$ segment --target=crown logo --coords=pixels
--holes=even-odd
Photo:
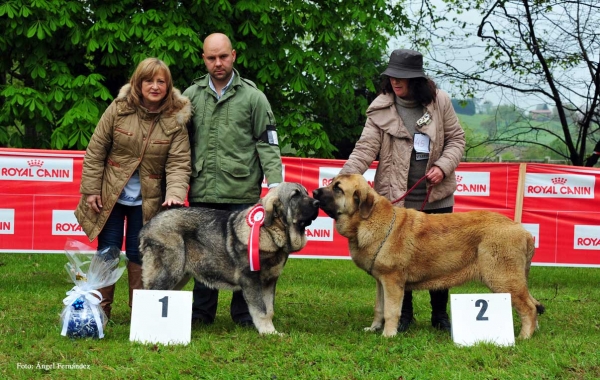
[[[458,176],[457,174],[456,179],[458,183],[462,182],[463,177],[459,175]]]
[[[564,185],[567,181],[567,179],[565,178],[560,177],[556,177],[551,180],[552,183],[556,185]]]
[[[42,167],[44,163],[44,161],[37,159],[31,159],[33,160],[28,160],[27,162],[30,167]]]

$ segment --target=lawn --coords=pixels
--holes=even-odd
[[[71,287],[63,267],[67,260],[65,255],[35,254],[0,254],[0,363],[0,377],[6,379],[50,378],[59,379],[362,379],[600,379],[600,268],[533,267],[530,276],[530,290],[546,307],[546,313],[539,318],[540,328],[529,341],[518,340],[514,346],[506,347],[482,344],[471,347],[458,347],[452,341],[450,335],[433,329],[429,322],[428,292],[420,291],[414,293],[417,324],[406,332],[389,339],[362,330],[371,323],[375,293],[374,280],[347,260],[290,259],[278,284],[274,324],[284,336],[259,336],[255,330],[236,327],[229,317],[228,304],[231,293],[223,291],[215,325],[193,327],[191,343],[186,346],[145,345],[129,342],[129,309],[127,305],[127,282],[125,277],[119,280],[112,320],[105,329],[106,337],[100,340],[88,339],[73,340],[60,335],[59,316],[65,294]],[[482,293],[488,290],[475,283],[451,289],[451,293]],[[520,330],[519,318],[513,313],[515,332]],[[83,367],[79,369],[64,367],[73,364]]]

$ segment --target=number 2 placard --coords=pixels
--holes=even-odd
[[[485,294],[451,294],[451,301],[452,338],[456,344],[468,346],[480,342],[492,343],[505,346],[514,345],[515,340],[514,333],[511,299],[510,293],[493,293]]]
[[[188,344],[191,340],[191,319],[192,291],[140,290],[134,290],[133,297],[130,336],[130,341],[135,341],[143,343],[180,344]]]

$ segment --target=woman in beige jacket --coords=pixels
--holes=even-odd
[[[141,289],[141,260],[138,249],[138,234],[143,225],[164,207],[183,205],[186,197],[191,169],[190,147],[186,125],[191,116],[191,106],[189,100],[173,87],[170,71],[165,63],[155,58],[147,58],[138,65],[128,84],[121,89],[117,97],[109,106],[102,116],[93,134],[85,153],[80,190],[82,197],[74,214],[91,242],[98,236],[98,250],[111,246],[122,247],[126,219],[125,249],[128,260],[129,302],[130,307],[134,289]],[[114,293],[114,285],[100,290],[103,298],[101,304],[105,313],[110,317]]]
[[[392,201],[402,198],[396,205],[422,210],[427,213],[449,213],[453,211],[454,199],[453,194],[456,188],[455,171],[463,155],[465,144],[465,137],[448,95],[437,88],[434,82],[426,76],[423,70],[423,56],[415,50],[399,49],[392,53],[387,69],[382,73],[382,92],[367,108],[367,121],[360,138],[341,172],[363,174],[375,159],[379,160],[374,183],[375,190]],[[447,312],[448,290],[430,291],[432,310],[431,324],[440,330],[450,331],[451,326]],[[412,292],[406,290],[402,307],[398,331],[406,331],[413,322]],[[425,176],[426,180],[418,181]]]

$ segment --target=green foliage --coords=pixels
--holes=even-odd
[[[350,0],[315,2],[300,0],[277,2],[262,0],[139,1],[45,0],[30,1],[11,0],[0,5],[0,95],[0,146],[63,149],[84,149],[101,114],[128,79],[138,62],[152,55],[163,60],[170,66],[176,87],[183,90],[197,77],[204,74],[202,55],[202,40],[210,33],[223,32],[231,38],[238,55],[236,65],[242,75],[254,81],[270,100],[277,119],[282,142],[302,156],[333,157],[338,142],[357,139],[364,123],[364,111],[376,92],[378,77],[386,60],[387,43],[390,37],[400,34],[407,23],[401,6],[382,1],[360,1]]]
[[[118,282],[110,321],[101,340],[90,339],[72,340],[60,335],[59,317],[66,291],[72,287],[64,270],[66,256],[49,254],[2,254],[0,258],[0,286],[3,298],[0,307],[0,378],[9,379],[298,379],[493,379],[511,380],[532,379],[600,379],[600,342],[598,268],[532,266],[529,278],[529,287],[533,296],[545,305],[547,312],[539,317],[539,328],[528,341],[517,340],[514,347],[500,347],[489,344],[461,347],[454,344],[450,335],[433,329],[430,324],[431,309],[428,291],[414,291],[416,325],[390,339],[362,330],[371,324],[376,290],[374,280],[348,260],[289,259],[277,286],[274,325],[284,336],[260,336],[255,330],[238,328],[229,317],[230,291],[220,291],[217,318],[212,326],[193,326],[190,345],[185,346],[130,343],[130,314],[126,273]],[[451,289],[452,294],[489,293],[482,285],[470,284]],[[38,363],[52,367],[52,363],[90,365],[84,369],[37,368]],[[521,327],[515,311],[513,317],[516,333]],[[191,291],[191,281],[184,290]],[[30,370],[21,365],[33,365]]]

